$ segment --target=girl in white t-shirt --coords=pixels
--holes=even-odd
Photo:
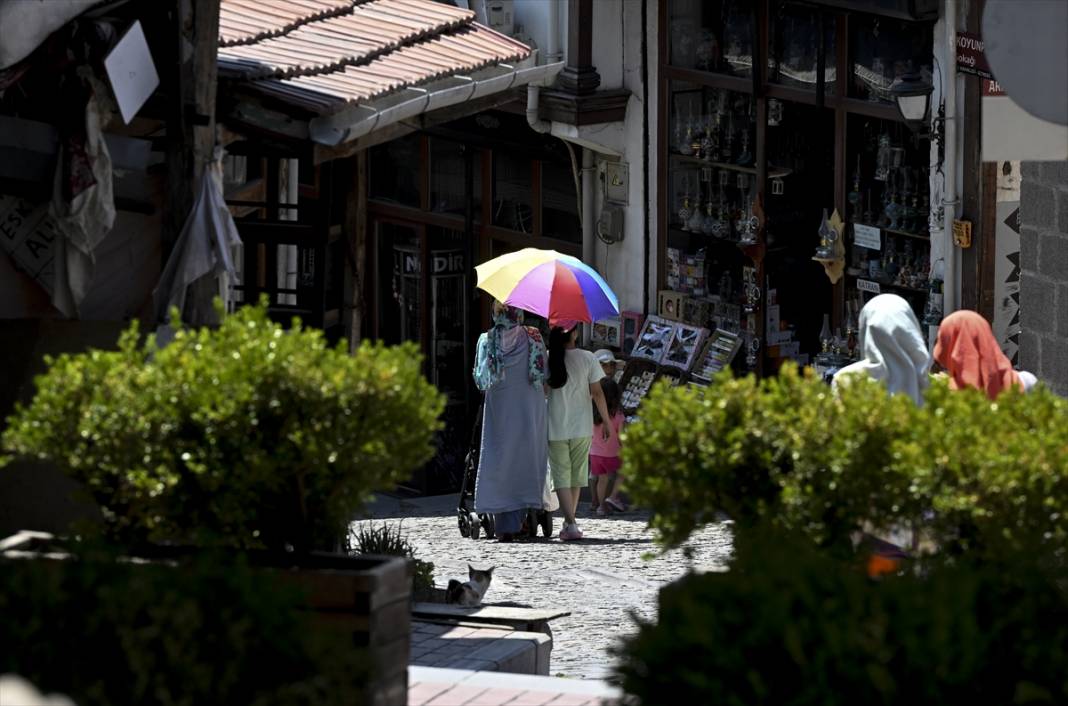
[[[589,456],[593,432],[593,418],[591,400],[603,418],[610,419],[602,389],[599,383],[604,373],[594,353],[576,348],[578,325],[553,327],[549,336],[548,416],[549,465],[564,521],[559,537],[565,541],[581,539],[583,535],[576,522],[576,515],[581,486],[586,486],[589,473]],[[616,437],[613,425],[603,425],[602,432],[606,440]]]

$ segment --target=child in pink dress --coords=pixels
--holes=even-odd
[[[621,466],[619,433],[625,427],[625,418],[621,408],[621,396],[618,384],[608,376],[600,381],[610,417],[609,422],[617,432],[605,440],[601,432],[604,421],[595,406],[594,411],[594,430],[590,453],[590,464],[592,499],[591,506],[598,516],[603,516],[613,511],[621,512],[627,509],[618,496],[619,492],[618,471]]]

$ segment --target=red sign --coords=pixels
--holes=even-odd
[[[979,76],[985,79],[994,79],[984,53],[984,43],[979,35],[963,32],[957,32],[957,40],[956,59],[958,72]]]
[[[988,79],[982,79],[982,96],[1005,96],[1006,94],[1000,85],[996,80]]]

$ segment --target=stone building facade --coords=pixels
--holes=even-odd
[[[1021,319],[1020,352],[1020,368],[1034,373],[1058,394],[1068,395],[1068,161],[1023,163],[1020,201]]]

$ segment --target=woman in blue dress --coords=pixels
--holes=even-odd
[[[475,512],[493,514],[497,536],[503,541],[509,541],[520,531],[527,510],[543,510],[548,458],[545,380],[547,365],[546,347],[537,328],[523,326],[523,311],[494,301],[493,310],[493,327],[479,338],[473,377],[478,388],[485,392],[484,415],[479,465],[475,490]]]

